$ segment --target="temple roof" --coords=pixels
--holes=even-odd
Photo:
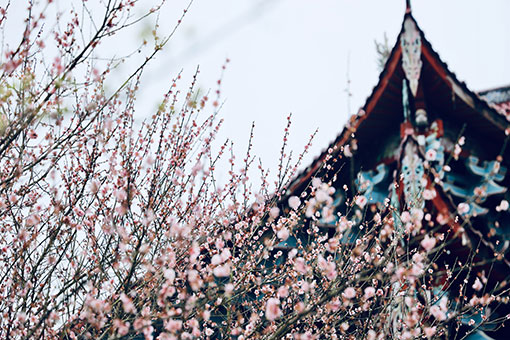
[[[510,136],[510,85],[476,93],[470,90],[449,68],[425,37],[411,13],[410,2],[407,1],[406,12],[397,41],[388,57],[377,84],[359,112],[351,117],[340,134],[314,161],[291,182],[285,197],[278,203],[286,210],[287,196],[296,195],[306,200],[307,210],[301,228],[290,237],[275,246],[278,251],[292,248],[309,241],[309,235],[318,232],[328,237],[338,237],[337,241],[354,246],[372,223],[381,227],[374,232],[381,236],[382,243],[387,242],[383,236],[392,233],[394,242],[418,242],[431,234],[446,245],[444,251],[436,253],[436,264],[448,268],[472,261],[481,272],[490,273],[490,285],[509,281],[510,255],[510,178],[507,174],[510,167],[510,150],[507,146]],[[324,185],[335,189],[330,205],[321,212],[308,212],[308,207],[318,206],[317,190]],[[444,283],[451,277],[443,277],[445,281],[436,282],[440,290],[453,290]],[[418,216],[414,222],[404,221],[404,212],[409,216]]]
[[[331,158],[331,154],[338,154],[348,142],[355,138],[361,155],[370,149],[369,157],[378,150],[380,144],[375,136],[383,131],[398,130],[402,121],[402,81],[407,77],[403,65],[403,50],[402,39],[406,32],[406,26],[415,29],[421,40],[419,60],[421,72],[416,76],[420,83],[415,85],[413,91],[420,87],[426,91],[426,96],[434,99],[428,101],[430,111],[436,111],[440,118],[446,117],[454,122],[464,122],[475,133],[483,148],[490,150],[492,145],[503,143],[506,137],[505,131],[510,125],[508,121],[509,114],[504,108],[509,104],[507,100],[510,96],[510,87],[504,87],[478,93],[470,90],[464,82],[459,81],[457,77],[434,49],[417,23],[408,6],[398,38],[379,77],[379,81],[366,101],[364,106],[356,114],[352,115],[342,131],[330,145],[305,169],[293,180],[289,187],[289,193],[300,191],[324,164],[326,158]],[[497,157],[491,154],[487,157]]]

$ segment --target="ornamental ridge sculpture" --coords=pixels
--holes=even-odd
[[[402,51],[402,67],[409,82],[409,86],[413,95],[416,96],[422,66],[421,53],[421,39],[420,34],[414,22],[411,18],[407,18],[404,23],[404,31],[402,34],[400,39]]]

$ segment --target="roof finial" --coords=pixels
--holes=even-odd
[[[406,13],[411,13],[411,0],[406,0]]]

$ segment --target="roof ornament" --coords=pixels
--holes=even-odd
[[[411,0],[406,0],[406,13],[411,13]]]
[[[409,17],[404,20],[404,30],[401,36],[402,60],[402,66],[409,84],[413,96],[416,96],[422,66],[421,55],[421,39],[420,34],[413,19]]]
[[[408,94],[408,88],[406,79],[403,79],[402,82],[402,99],[404,120],[409,122],[410,118],[410,108]]]
[[[423,178],[424,180],[424,166],[422,160],[418,155],[417,146],[413,143],[408,142],[405,146],[405,155],[402,161],[402,169],[404,188],[404,194],[407,205],[410,209],[414,208],[423,209],[424,205],[423,192],[425,188]]]

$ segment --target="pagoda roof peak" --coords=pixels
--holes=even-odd
[[[457,77],[441,59],[439,55],[432,47],[411,12],[411,0],[406,0],[406,12],[403,19],[401,30],[381,72],[377,83],[361,109],[350,117],[344,128],[322,153],[313,160],[311,165],[300,173],[296,177],[289,185],[289,193],[296,192],[303,188],[311,177],[322,171],[326,160],[344,154],[345,149],[350,153],[350,145],[354,139],[356,149],[365,150],[375,147],[373,136],[382,131],[398,130],[397,126],[401,123],[404,81],[409,87],[409,92],[416,107],[417,99],[424,100],[425,92],[429,98],[434,98],[434,106],[430,113],[439,114],[453,121],[463,121],[476,128],[479,134],[483,134],[487,143],[506,138],[506,129],[510,127],[510,90],[506,87],[476,93],[470,90],[464,82],[459,81]],[[498,98],[504,96],[508,101]],[[415,107],[415,113],[420,109]],[[363,154],[358,152],[358,158]],[[374,164],[364,164],[369,167]],[[497,93],[498,99],[494,99]]]

